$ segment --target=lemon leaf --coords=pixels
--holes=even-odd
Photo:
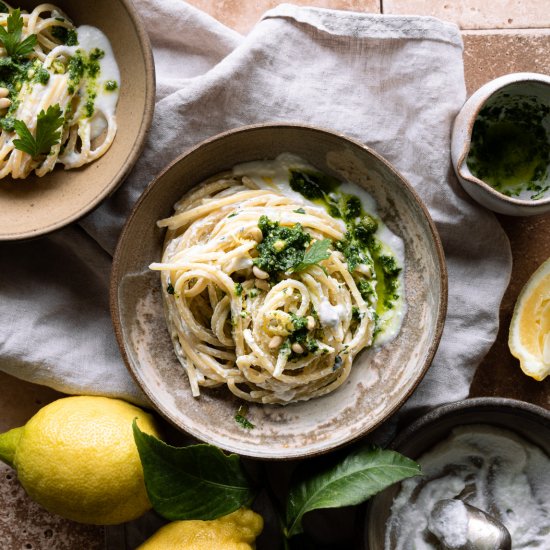
[[[155,437],[142,432],[134,421],[133,426],[134,436],[143,468],[147,492],[153,508],[162,516],[170,520],[211,520],[228,514],[252,502],[255,492],[248,480],[237,455],[227,455],[215,446],[204,444],[181,447],[170,446]]]
[[[391,485],[406,478],[420,475],[420,465],[394,451],[386,450],[370,447],[366,447],[352,453],[330,470],[311,476],[292,486],[288,495],[285,534],[289,538],[302,532],[302,518],[305,513],[318,509],[339,507],[359,504]]]

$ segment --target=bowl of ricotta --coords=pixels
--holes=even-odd
[[[463,503],[479,508],[504,525],[510,532],[513,549],[548,548],[550,544],[550,411],[524,402],[502,398],[475,398],[437,408],[421,418],[397,436],[391,447],[417,461],[422,468],[422,475],[408,480],[379,494],[369,503],[365,537],[369,550],[437,550],[444,543],[446,548],[465,549],[467,541],[467,521]],[[453,515],[442,519],[431,513],[436,503],[445,499],[452,499],[456,504]]]
[[[441,245],[430,216],[411,186],[376,152],[342,135],[317,128],[288,124],[267,124],[236,129],[203,142],[170,165],[145,191],[125,226],[116,250],[111,282],[111,309],[117,340],[129,370],[160,413],[179,428],[204,441],[233,452],[259,458],[294,458],[314,455],[339,447],[373,430],[401,406],[425,374],[440,339],[446,308],[446,272]]]

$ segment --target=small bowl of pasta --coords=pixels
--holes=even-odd
[[[210,139],[176,160],[144,192],[123,230],[114,259],[111,283],[111,308],[117,340],[129,370],[159,412],[183,431],[223,449],[256,458],[283,459],[311,456],[339,447],[373,430],[402,405],[426,372],[440,340],[446,308],[446,270],[440,241],[430,216],[415,192],[385,160],[370,149],[339,134],[312,127],[284,124],[243,127]]]
[[[19,4],[0,2],[0,211],[0,240],[17,240],[35,237],[58,229],[82,217],[113,192],[128,173],[143,147],[146,133],[151,123],[154,103],[154,68],[149,40],[135,9],[129,0],[86,2],[61,0],[46,4],[22,0]]]

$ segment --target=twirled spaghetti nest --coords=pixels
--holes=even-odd
[[[374,321],[341,252],[334,250],[333,243],[344,238],[345,226],[342,221],[331,217],[325,209],[287,196],[275,189],[259,189],[247,176],[223,178],[202,186],[176,204],[173,216],[158,223],[167,230],[162,262],[150,265],[152,269],[160,270],[167,322],[178,358],[188,375],[193,395],[198,397],[201,387],[227,386],[233,394],[247,401],[282,404],[309,399],[334,391],[348,378],[354,356],[372,343]],[[326,243],[326,259],[307,265],[282,271],[275,268],[270,272],[260,269],[260,243],[268,238],[266,225],[284,232],[302,232],[302,250],[295,250],[299,260],[317,243]],[[291,240],[280,239],[273,243],[275,257]]]

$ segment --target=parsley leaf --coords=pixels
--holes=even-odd
[[[7,18],[7,29],[0,25],[0,39],[9,57],[23,57],[28,55],[32,52],[37,41],[37,37],[34,33],[30,35],[21,42],[21,38],[24,22],[19,9],[14,9]]]
[[[240,405],[236,413],[234,418],[237,423],[241,425],[245,429],[250,430],[255,428],[255,425],[250,422],[246,417],[246,415],[248,412],[248,405]]]
[[[303,260],[292,268],[290,272],[296,272],[301,271],[326,259],[330,256],[328,249],[331,244],[331,240],[327,238],[315,241],[304,254]]]
[[[48,108],[46,112],[42,110],[37,117],[36,134],[34,138],[24,121],[18,120],[14,121],[14,128],[20,139],[16,139],[12,142],[16,148],[27,153],[33,157],[48,154],[52,147],[60,142],[61,134],[60,128],[63,124],[64,118],[59,103]]]

